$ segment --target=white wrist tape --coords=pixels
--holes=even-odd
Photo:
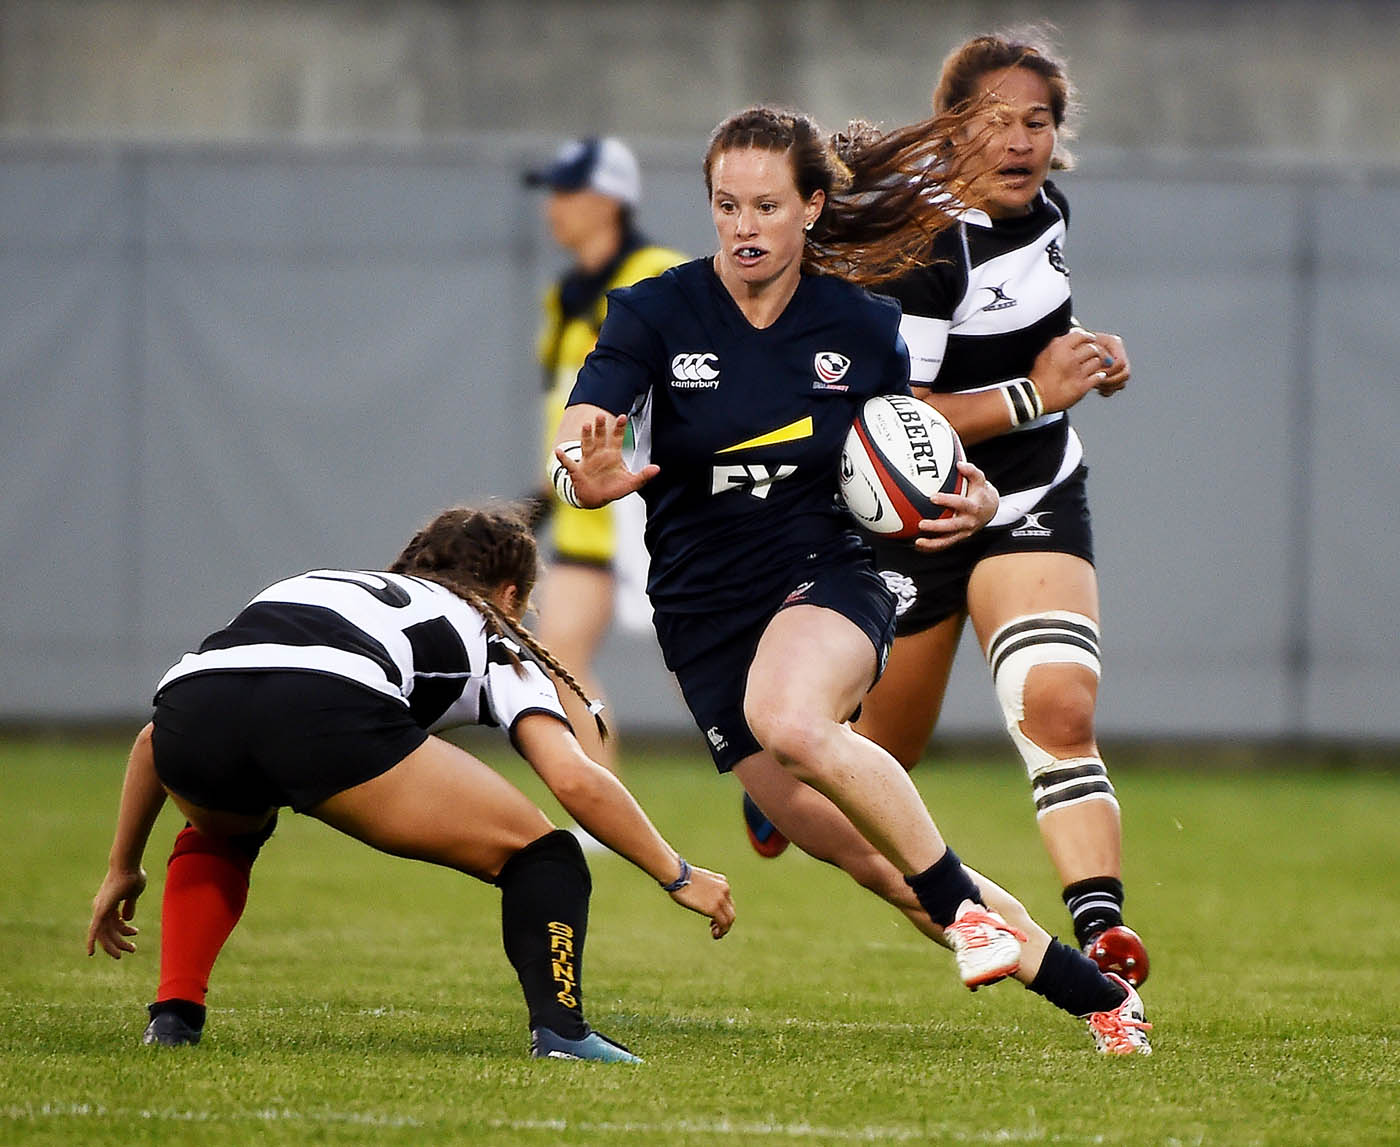
[[[1044,412],[1041,396],[1033,381],[1027,377],[1012,380],[999,388],[1008,406],[1011,424],[1013,428],[1042,416]]]
[[[571,475],[561,462],[556,457],[553,462],[551,473],[552,484],[555,492],[561,501],[576,508],[582,508],[577,496]],[[576,440],[558,444],[557,449],[564,453],[572,462],[581,461],[581,442]]]

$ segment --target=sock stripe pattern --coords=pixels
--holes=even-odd
[[[1071,916],[1077,939],[1081,947],[1091,938],[1107,928],[1123,924],[1124,887],[1121,880],[1110,875],[1076,881],[1063,889],[1063,900]]]

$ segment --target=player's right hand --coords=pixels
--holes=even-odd
[[[710,918],[710,930],[713,939],[721,939],[732,928],[736,913],[728,880],[724,875],[696,866],[691,866],[689,884],[669,894],[679,904],[693,911]]]
[[[628,418],[624,415],[597,414],[591,422],[584,422],[580,429],[580,456],[576,461],[556,446],[555,457],[569,474],[578,503],[584,508],[598,508],[637,490],[659,472],[660,466],[649,464],[636,473],[628,469],[622,455]]]
[[[1072,327],[1068,332],[1051,340],[1038,354],[1029,373],[1040,395],[1044,414],[1062,411],[1076,405],[1087,393],[1106,381],[1108,368],[1105,364],[1105,351],[1091,333],[1079,327]]]

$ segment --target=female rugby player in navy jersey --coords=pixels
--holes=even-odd
[[[676,902],[709,918],[715,939],[727,933],[735,913],[725,877],[688,864],[666,843],[616,777],[581,752],[546,669],[589,703],[574,679],[520,624],[537,572],[536,548],[523,510],[501,508],[446,510],[415,536],[387,573],[320,569],[273,584],[166,674],[157,688],[153,721],[139,734],[128,763],[108,872],[94,900],[87,953],[100,946],[115,959],[134,950],[132,916],[147,881],[140,858],[167,794],[191,823],[177,837],[167,870],[162,913],[160,985],[143,1042],[170,1046],[197,1044],[203,1031],[209,973],[245,906],[252,864],[286,804],[385,852],[443,864],[501,888],[503,941],[527,1001],[533,1056],[637,1063],[627,1049],[591,1030],[582,1013],[581,974],[591,880],[580,846],[502,776],[431,731],[467,724],[498,724],[571,814],[593,835],[657,879]]]
[[[899,762],[847,723],[879,672],[892,635],[895,600],[835,499],[841,447],[859,403],[872,394],[908,391],[908,357],[898,333],[898,308],[831,273],[859,267],[872,279],[907,266],[907,252],[950,224],[941,204],[966,175],[963,162],[932,163],[961,117],[946,117],[882,136],[855,126],[837,151],[805,117],[758,107],[725,120],[713,134],[704,164],[719,252],[614,293],[597,345],[582,368],[559,432],[555,481],[561,495],[583,506],[599,506],[640,488],[648,508],[649,588],[660,645],[720,771],[732,771],[789,838],[899,906],[926,933],[946,939],[969,988],[1014,974],[1068,1011],[1088,1018],[1103,1051],[1147,1051],[1140,1002],[1127,984],[1106,977],[1084,955],[1049,940],[1013,899],[967,870],[943,840]],[[917,546],[935,549],[966,538],[993,515],[997,496],[976,468],[968,465],[969,494],[942,498],[952,516],[927,527]],[[620,444],[630,416],[639,470],[624,465]],[[987,904],[1015,918],[1020,931]]]
[[[933,103],[938,111],[981,103],[979,145],[996,166],[979,188],[981,206],[935,239],[924,265],[880,287],[903,305],[902,333],[911,352],[913,389],[946,416],[1002,496],[998,514],[970,545],[933,555],[873,538],[878,564],[902,601],[888,668],[865,704],[857,728],[910,768],[919,760],[937,719],[964,621],[970,618],[990,668],[1006,724],[1028,770],[1041,836],[1062,884],[1078,942],[1101,964],[1140,984],[1149,967],[1138,935],[1124,927],[1119,805],[1096,742],[1094,720],[1099,673],[1099,606],[1083,452],[1067,411],[1090,393],[1115,394],[1130,380],[1130,365],[1120,337],[1084,330],[1073,319],[1064,241],[1069,205],[1047,174],[1070,163],[1059,141],[1071,98],[1066,66],[1034,34],[976,36],[953,51],[945,61]]]

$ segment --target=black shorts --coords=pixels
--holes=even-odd
[[[1081,465],[1065,482],[1049,491],[1033,511],[1007,526],[983,529],[966,541],[938,553],[922,553],[910,543],[871,540],[880,572],[899,601],[896,633],[900,636],[921,632],[966,609],[967,589],[972,570],[984,558],[1011,553],[1063,552],[1094,562],[1092,527],[1086,492],[1087,467]]]
[[[895,598],[870,563],[868,552],[861,548],[837,557],[795,567],[785,589],[771,599],[754,602],[752,608],[719,614],[655,613],[654,623],[666,665],[675,673],[688,709],[705,738],[718,771],[723,773],[762,748],[747,725],[743,712],[748,672],[762,634],[776,613],[791,605],[814,605],[834,610],[857,625],[871,641],[877,655],[877,679],[885,664],[894,635]]]
[[[179,679],[162,691],[156,701],[152,744],[156,771],[165,786],[198,806],[213,810],[253,814],[284,805],[301,813],[333,795],[386,772],[421,745],[429,734],[414,722],[405,704],[345,679],[304,671],[220,671]]]

